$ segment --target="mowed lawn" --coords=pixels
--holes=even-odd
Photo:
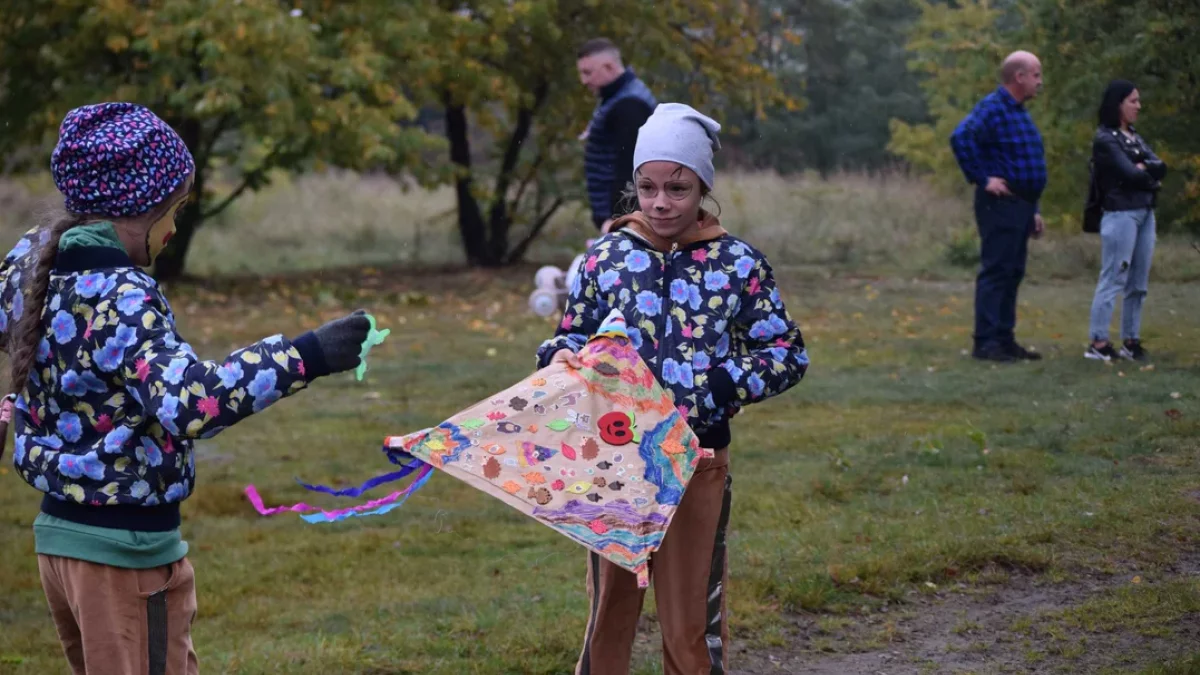
[[[1043,362],[993,367],[968,359],[973,289],[970,283],[849,278],[783,268],[780,274],[786,298],[808,341],[813,366],[805,382],[776,400],[745,410],[734,422],[731,614],[740,654],[875,648],[879,638],[849,629],[865,615],[886,607],[898,612],[950,586],[1002,586],[1017,576],[1064,584],[1082,575],[1138,575],[1118,599],[1061,624],[1066,642],[1085,634],[1096,644],[1130,612],[1150,631],[1200,608],[1200,585],[1173,571],[1200,543],[1200,385],[1200,286],[1156,282],[1147,303],[1144,337],[1155,363],[1106,365],[1082,359],[1092,285],[1088,280],[1029,284],[1022,294],[1020,336],[1047,355]],[[524,305],[532,274],[406,276],[368,270],[307,279],[298,285],[253,281],[169,288],[184,334],[203,356],[218,358],[250,340],[279,332],[291,335],[360,305],[372,311],[393,336],[372,354],[367,381],[335,376],[198,446],[198,492],[186,502],[184,531],[197,572],[200,613],[194,632],[203,673],[567,673],[572,668],[586,619],[583,550],[516,512],[440,474],[402,508],[388,515],[317,526],[290,515],[260,518],[241,494],[247,482],[257,485],[269,504],[306,500],[335,507],[343,501],[304,492],[294,480],[357,482],[390,468],[379,448],[383,437],[429,426],[529,373],[536,344],[552,332],[554,322],[530,316]],[[39,495],[14,475],[6,455],[0,488],[0,672],[27,675],[66,672],[38,581],[31,526]],[[800,642],[793,630],[798,615],[826,618],[827,637]],[[636,672],[658,670],[653,641],[642,641]],[[1032,616],[1023,658],[1039,659],[1038,624]],[[1165,593],[1183,608],[1167,616],[1153,611]]]

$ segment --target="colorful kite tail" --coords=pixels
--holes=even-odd
[[[358,517],[385,513],[397,507],[424,485],[432,475],[433,467],[429,465],[422,465],[416,477],[411,484],[404,489],[393,493],[385,497],[354,506],[331,510],[324,510],[318,507],[301,502],[297,504],[266,507],[254,485],[247,485],[244,491],[250,502],[261,515],[268,516],[291,512],[301,514],[315,511],[319,513],[301,517],[309,523],[334,522],[350,517]],[[410,473],[412,469],[389,475]]]

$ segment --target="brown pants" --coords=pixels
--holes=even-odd
[[[197,675],[199,670],[190,635],[190,627],[197,609],[194,570],[186,558],[170,565],[142,570],[120,568],[62,557],[39,555],[39,572],[54,622],[73,675]]]
[[[724,594],[727,578],[725,532],[729,516],[731,492],[727,449],[722,449],[712,459],[702,460],[687,488],[659,550],[651,556],[650,567],[662,635],[664,672],[668,675],[713,675],[727,673],[729,639]],[[590,609],[584,646],[575,675],[627,675],[630,671],[632,649],[645,592],[637,587],[636,576],[592,552],[589,556],[587,580]]]

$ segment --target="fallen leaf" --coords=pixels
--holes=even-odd
[[[1178,392],[1172,392],[1169,396],[1173,399],[1180,399],[1182,395]]]
[[[1142,582],[1142,578],[1140,576],[1137,576],[1133,577],[1132,582],[1134,584],[1139,584]]]
[[[1165,414],[1168,418],[1174,421],[1177,421],[1183,417],[1182,412],[1176,409],[1170,409],[1165,412]]]

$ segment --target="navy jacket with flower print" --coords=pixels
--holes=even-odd
[[[58,251],[42,319],[45,330],[26,389],[16,399],[14,415],[14,465],[24,480],[45,494],[41,510],[51,515],[89,525],[143,531],[167,531],[179,527],[179,505],[195,488],[193,439],[207,437],[301,389],[325,367],[319,345],[311,333],[291,342],[278,335],[237,351],[219,361],[203,361],[176,332],[173,312],[153,279],[137,268],[123,250],[110,247],[81,247]],[[30,277],[44,234],[29,232],[0,265],[0,343],[7,344],[7,331],[24,314],[23,279]]]
[[[639,233],[640,214],[632,214],[629,225],[601,237],[590,248],[570,290],[566,311],[554,337],[543,343],[538,351],[538,365],[543,368],[557,351],[566,348],[578,352],[612,309],[619,309],[626,316],[633,345],[684,414],[704,448],[720,449],[730,444],[729,418],[741,407],[784,392],[802,379],[809,362],[801,334],[785,307],[765,256],[745,242],[728,234],[710,217],[714,234],[665,252]]]

